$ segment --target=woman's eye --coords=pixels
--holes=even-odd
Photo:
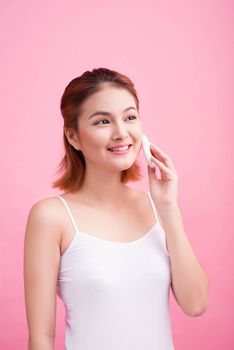
[[[133,119],[137,119],[137,117],[133,115],[128,116],[131,117],[133,117]]]
[[[99,122],[106,121],[107,121],[107,119],[102,119],[104,120],[101,120],[96,123],[94,124],[96,125],[101,123]]]
[[[107,119],[103,119],[101,120],[96,123],[95,124],[95,125],[99,124],[104,121],[109,121]],[[137,117],[133,115],[131,115],[126,118],[129,118],[131,117],[134,118],[129,120],[137,119]],[[106,124],[106,123],[105,122],[105,124]]]

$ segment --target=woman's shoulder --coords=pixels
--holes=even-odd
[[[50,268],[54,268],[54,272],[58,267],[60,254],[61,228],[61,217],[59,209],[58,200],[56,197],[46,197],[39,199],[33,203],[29,211],[29,212],[25,229],[24,249],[26,258],[28,262],[26,266],[31,266],[32,263],[35,269],[35,265],[37,272],[42,271],[39,269],[44,269],[49,260]]]
[[[62,209],[60,201],[57,196],[47,196],[49,197],[44,197],[39,199],[35,202],[32,205],[29,211],[28,218],[28,220],[32,220],[35,222],[40,223],[44,223],[48,225],[51,225],[59,227],[61,222],[61,217]]]
[[[148,195],[147,191],[141,190],[139,190],[131,188],[131,189],[130,193],[133,199],[138,200],[145,200],[146,202]]]
[[[60,208],[60,204],[59,206],[60,200],[58,199],[58,195],[56,196],[51,196],[40,198],[32,204],[31,209],[31,210],[48,213],[49,214],[53,213],[58,208]]]
[[[126,205],[130,205],[133,206],[134,210],[139,210],[140,212],[145,211],[147,212],[149,205],[149,200],[148,196],[147,191],[131,188],[130,191],[127,196],[126,201]]]

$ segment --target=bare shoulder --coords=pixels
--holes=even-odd
[[[134,190],[136,198],[141,204],[142,202],[142,206],[146,208],[147,207],[149,206],[149,194],[147,192],[149,191]],[[165,229],[165,228],[157,210],[156,206],[154,205],[158,219],[163,229]]]
[[[129,187],[129,191],[130,195],[132,195],[134,199],[135,196],[135,199],[144,199],[145,196],[147,196],[147,192],[146,191],[138,190]]]
[[[132,189],[132,192],[133,200],[135,200],[141,205],[147,206],[146,205],[148,204],[149,200],[148,193],[145,191]]]
[[[133,204],[134,212],[137,208],[139,211],[139,212],[143,212],[145,213],[149,212],[149,198],[147,192],[145,191],[133,189],[132,188],[129,197],[131,200],[132,206]]]
[[[41,232],[45,229],[48,232],[54,232],[54,238],[60,240],[61,232],[61,212],[62,208],[59,199],[55,197],[47,197],[41,199],[34,203],[30,209],[28,216],[27,223],[27,227],[33,228],[35,230],[28,230],[36,232],[38,228]]]
[[[36,214],[36,215],[50,218],[54,216],[59,217],[59,212],[57,212],[61,210],[60,200],[55,196],[53,197],[47,197],[40,199],[32,205],[31,210],[30,208],[30,213]]]

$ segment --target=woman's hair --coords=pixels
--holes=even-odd
[[[98,68],[91,71],[86,71],[80,76],[72,80],[66,87],[61,100],[60,107],[62,115],[64,119],[64,128],[78,132],[79,127],[77,121],[82,112],[82,105],[86,99],[93,94],[101,90],[105,87],[105,83],[108,83],[116,87],[126,89],[134,97],[138,112],[139,110],[139,102],[133,82],[127,77],[115,71],[104,68]],[[76,149],[70,144],[64,131],[63,132],[63,139],[65,151],[65,155],[60,162],[56,174],[61,174],[59,178],[52,183],[52,187],[71,192],[76,192],[81,188],[84,180],[86,166],[85,159],[82,152]],[[121,178],[121,183],[126,183],[130,181],[140,181],[142,176],[140,167],[136,160],[133,165],[128,169],[122,171]]]

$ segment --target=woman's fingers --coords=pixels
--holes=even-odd
[[[166,165],[171,167],[174,171],[175,170],[174,166],[171,160],[168,155],[164,152],[157,146],[153,145],[155,144],[150,143],[150,148],[152,151],[153,155],[163,161]]]
[[[161,161],[156,158],[152,156],[151,159],[154,163],[158,165],[158,167],[165,171],[169,170],[168,169]]]

